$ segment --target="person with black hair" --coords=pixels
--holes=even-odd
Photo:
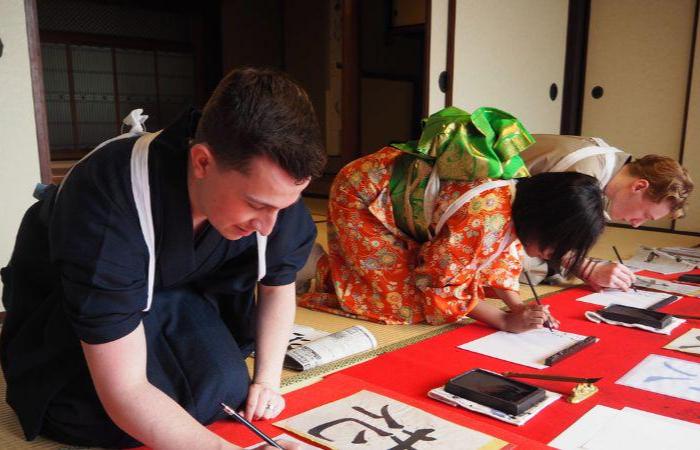
[[[518,152],[531,143],[531,137],[518,121],[507,113],[491,108],[481,108],[470,114],[453,107],[429,117],[419,142],[391,146],[354,161],[343,168],[334,180],[329,199],[328,254],[321,256],[316,265],[316,277],[309,292],[300,296],[299,304],[305,307],[390,324],[430,323],[439,324],[459,321],[469,316],[502,330],[520,332],[541,327],[549,317],[555,327],[559,322],[549,316],[546,306],[523,304],[518,294],[523,253],[548,259],[568,257],[573,268],[579,265],[604,228],[602,192],[594,177],[576,173],[547,173],[529,178]],[[505,312],[483,301],[488,287],[509,306],[510,312]]]
[[[286,406],[279,389],[282,364],[295,314],[295,274],[303,265],[316,237],[316,227],[299,196],[311,178],[321,176],[326,158],[313,108],[305,91],[281,72],[249,68],[232,71],[220,83],[202,112],[187,110],[175,123],[156,133],[144,133],[143,118],[137,110],[125,121],[133,130],[103,144],[76,165],[59,188],[50,186],[24,216],[10,264],[2,270],[3,302],[7,310],[0,343],[0,358],[7,383],[7,401],[16,412],[28,440],[40,434],[70,445],[125,448],[145,444],[153,448],[211,449],[238,448],[202,426],[226,417],[221,402],[244,412],[246,419],[274,419]],[[256,345],[255,374],[251,381],[244,359]],[[285,449],[298,449],[297,443],[283,443]]]

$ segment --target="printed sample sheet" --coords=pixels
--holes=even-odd
[[[547,327],[516,334],[500,331],[494,333],[458,346],[458,348],[537,369],[543,369],[549,367],[543,363],[549,356],[566,349],[587,337],[582,335],[555,330],[551,332]]]
[[[645,309],[669,297],[669,294],[664,292],[653,292],[638,290],[637,292],[631,291],[626,292],[618,289],[605,289],[604,291],[587,295],[576,299],[579,301],[604,306],[615,304]]]
[[[676,257],[661,250],[643,246],[639,246],[636,253],[631,259],[625,260],[623,263],[635,271],[648,270],[664,274],[671,274],[691,271],[695,269],[695,264]]]
[[[673,294],[677,294],[685,296],[698,296],[700,293],[700,286],[693,285],[689,284],[677,283],[671,281],[642,276],[637,275],[634,285],[638,287],[642,287],[667,292]]]
[[[419,409],[390,398],[364,390],[350,396],[321,406],[276,423],[276,425],[303,436],[325,446],[335,449],[359,448],[377,450],[396,448],[421,450],[428,449],[499,449],[509,445],[506,442],[486,434],[453,423],[437,417]]]
[[[700,364],[680,359],[651,354],[616,382],[618,384],[693,401],[700,402]]]
[[[319,330],[312,327],[301,325],[295,323],[290,334],[289,343],[287,350],[292,350],[292,349],[329,335],[330,333],[325,331]]]
[[[694,247],[682,247],[678,246],[674,247],[662,247],[661,250],[666,252],[683,256],[688,256],[700,258],[700,245]]]
[[[556,438],[548,444],[554,448],[571,450],[576,449],[596,450],[619,449],[628,448],[637,450],[646,449],[652,450],[663,449],[686,449],[692,447],[692,442],[700,442],[700,425],[651,413],[627,407],[620,410],[597,405]]]
[[[665,346],[663,348],[700,355],[700,329],[696,328],[693,328]]]
[[[293,442],[301,445],[301,450],[323,450],[322,448],[309,444],[298,439],[285,433],[279,435],[271,438],[275,441],[283,440],[289,442]],[[251,450],[260,450],[264,448],[267,444],[261,441],[261,442],[245,448]]]

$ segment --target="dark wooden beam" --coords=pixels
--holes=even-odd
[[[33,95],[34,112],[38,151],[41,182],[46,184],[51,183],[50,148],[49,141],[46,106],[43,78],[43,69],[38,24],[36,0],[25,0],[25,13],[30,62],[30,72]]]

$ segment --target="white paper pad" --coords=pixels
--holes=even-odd
[[[460,407],[489,416],[498,420],[519,426],[523,425],[549,405],[561,398],[561,394],[545,390],[546,396],[544,400],[521,414],[516,416],[504,412],[466,399],[452,394],[444,390],[444,386],[430,390],[428,396],[436,400],[455,406]]]
[[[561,449],[601,450],[614,449],[655,450],[659,449],[670,450],[693,448],[692,442],[700,443],[700,426],[692,423],[626,407],[622,411],[602,406],[596,406],[549,444],[550,446]]]
[[[408,441],[414,450],[442,449],[499,449],[509,444],[504,441],[483,433],[450,422],[430,414],[420,409],[369,391],[361,391],[352,395],[321,406],[276,423],[275,424],[330,448],[342,449],[357,448],[372,450],[383,450],[396,447],[399,443]],[[423,435],[426,439],[410,439]]]
[[[657,393],[693,401],[700,402],[700,364],[675,358],[651,354],[615,383]]]
[[[635,286],[658,290],[673,294],[677,294],[685,296],[698,296],[700,293],[700,287],[693,285],[672,282],[667,280],[663,280],[636,275]]]
[[[471,351],[488,356],[538,369],[543,369],[549,367],[543,363],[550,356],[571,346],[587,337],[581,335],[543,328],[532,330],[522,333],[511,333],[499,331],[459,346],[458,348]]]
[[[301,450],[322,450],[322,448],[309,444],[298,439],[292,436],[285,433],[279,435],[271,438],[275,441],[281,440],[290,441],[301,445]],[[261,442],[245,448],[246,449],[255,450],[262,449],[267,444],[261,441]]]
[[[700,355],[700,329],[694,328],[687,331],[687,332],[665,346],[663,348]]]
[[[668,297],[668,293],[661,292],[637,291],[638,292],[630,291],[626,292],[618,289],[607,289],[601,292],[591,294],[578,298],[577,301],[589,303],[604,306],[608,306],[612,304],[616,304],[645,309],[654,304]]]

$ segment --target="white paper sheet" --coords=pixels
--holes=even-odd
[[[700,402],[700,364],[680,359],[651,354],[615,383],[693,401]]]
[[[566,450],[583,449],[585,444],[589,440],[603,429],[609,421],[621,411],[601,405],[596,405],[562,433],[549,443],[549,446],[559,449]]]
[[[665,346],[663,348],[700,355],[700,329],[694,328],[687,331],[687,332]]]
[[[612,304],[616,304],[645,309],[654,304],[668,297],[670,294],[663,292],[653,292],[638,290],[637,292],[631,291],[626,292],[618,289],[605,289],[604,291],[587,295],[576,299],[579,301],[604,306],[608,306]]]
[[[350,396],[321,406],[276,423],[275,424],[330,448],[340,449],[357,448],[372,450],[382,450],[398,446],[401,442],[410,443],[410,447],[417,450],[438,449],[499,449],[509,444],[501,440],[480,432],[453,423],[437,417],[419,409],[390,398],[368,391],[361,391]]]
[[[543,364],[548,357],[571,346],[587,337],[581,335],[543,328],[516,334],[499,331],[461,345],[458,348],[538,369],[543,369],[549,366]]]
[[[550,446],[561,449],[600,450],[618,449],[655,450],[659,449],[670,450],[693,448],[693,442],[700,443],[700,426],[692,423],[626,407],[620,411],[602,406],[596,406],[549,444]]]
[[[700,287],[694,285],[679,283],[647,277],[636,275],[635,286],[658,290],[673,294],[679,294],[685,296],[698,296],[700,293]]]
[[[283,440],[300,444],[301,446],[301,450],[322,450],[322,448],[309,444],[294,437],[285,433],[279,435],[271,438],[275,441]],[[245,448],[245,449],[256,450],[262,449],[267,444],[262,441],[258,443]]]

